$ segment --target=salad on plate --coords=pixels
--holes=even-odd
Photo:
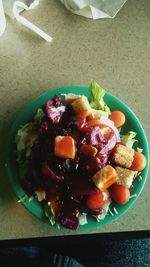
[[[131,195],[131,189],[137,176],[140,177],[140,172],[146,167],[146,158],[140,148],[133,149],[134,142],[138,142],[135,132],[130,131],[125,134],[121,134],[122,127],[126,122],[126,118],[123,112],[119,110],[111,110],[104,100],[105,90],[98,85],[95,81],[91,81],[89,88],[91,97],[89,100],[85,95],[69,94],[56,95],[40,107],[37,111],[33,121],[22,126],[18,131],[15,138],[18,165],[20,170],[20,182],[25,194],[18,202],[29,201],[36,199],[40,202],[43,208],[43,212],[48,219],[51,225],[63,226],[70,229],[75,230],[81,225],[88,223],[89,216],[98,221],[104,220],[107,215],[111,214],[110,204],[115,203],[120,205],[124,205],[129,202],[131,198],[136,197],[136,195]],[[112,211],[117,214],[117,208]]]

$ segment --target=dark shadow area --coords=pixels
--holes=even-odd
[[[31,266],[70,267],[70,266],[75,267],[85,266],[90,267],[135,267],[146,267],[150,266],[150,231],[146,232],[133,232],[109,234],[99,234],[78,236],[56,237],[35,239],[31,239],[4,241],[0,241],[0,258],[1,262],[5,262],[5,266]],[[11,259],[11,265],[8,264]]]
[[[1,150],[0,157],[0,192],[0,200],[1,204],[4,202],[8,202],[12,201],[12,198],[14,195],[10,184],[6,170],[5,162],[6,160],[6,153],[7,141],[9,130],[11,126],[11,123],[7,123],[7,126],[6,124],[1,126],[0,133],[0,152]]]

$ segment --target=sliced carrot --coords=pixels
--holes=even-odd
[[[57,213],[59,210],[61,205],[60,204],[60,200],[59,202],[58,198],[54,198],[56,199],[52,199],[54,200],[50,202],[50,205],[54,213]]]
[[[92,179],[94,183],[97,187],[98,188],[103,191],[104,190],[106,190],[108,188],[114,183],[118,180],[118,176],[116,171],[111,165],[107,165],[104,167],[95,174],[92,178]]]
[[[75,158],[75,154],[76,150],[75,143],[74,139],[70,136],[57,136],[55,139],[55,143],[54,154],[59,157],[66,158],[70,158],[74,159]]]
[[[143,154],[140,152],[135,151],[134,154],[134,156],[132,164],[130,168],[132,170],[137,171],[141,171],[145,168],[146,164],[146,159],[144,155],[145,154]]]
[[[95,157],[98,151],[95,147],[87,144],[83,144],[80,149],[80,153],[85,155]]]
[[[126,119],[124,113],[118,110],[115,110],[114,112],[113,110],[109,116],[109,119],[112,120],[117,128],[121,127],[125,122]]]

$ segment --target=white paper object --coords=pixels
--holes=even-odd
[[[127,0],[60,0],[65,6],[65,7],[73,13],[89,18],[95,19],[106,18],[114,18],[118,12]]]
[[[47,34],[42,30],[40,29],[35,25],[29,21],[20,14],[23,10],[29,10],[34,8],[39,4],[39,0],[22,0],[18,1],[14,0],[0,0],[0,35],[2,35],[5,30],[6,26],[6,21],[5,14],[6,14],[12,18],[15,18],[18,22],[27,27],[36,33],[48,42],[50,42],[52,41],[52,37]]]

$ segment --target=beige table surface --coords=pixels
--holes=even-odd
[[[11,125],[18,111],[29,101],[44,92],[53,88],[61,87],[67,85],[87,85],[91,79],[94,79],[110,92],[121,99],[130,106],[140,120],[146,132],[148,139],[150,138],[150,127],[149,123],[150,117],[150,17],[150,0],[128,0],[115,19],[108,19],[93,21],[70,13],[56,0],[46,0],[40,2],[40,7],[23,15],[52,35],[54,43],[48,44],[34,34],[21,26],[18,23],[7,18],[7,28],[4,34],[0,39],[0,138],[1,145],[0,152],[1,161],[0,188],[0,239],[8,239],[32,237],[41,237],[74,234],[96,233],[143,230],[150,230],[150,179],[148,179],[145,187],[140,197],[131,209],[117,221],[106,226],[95,230],[82,232],[75,232],[64,230],[60,231],[47,225],[30,214],[22,205],[17,203],[17,200],[9,185],[8,179],[2,170],[5,147],[4,141],[9,131]]]

